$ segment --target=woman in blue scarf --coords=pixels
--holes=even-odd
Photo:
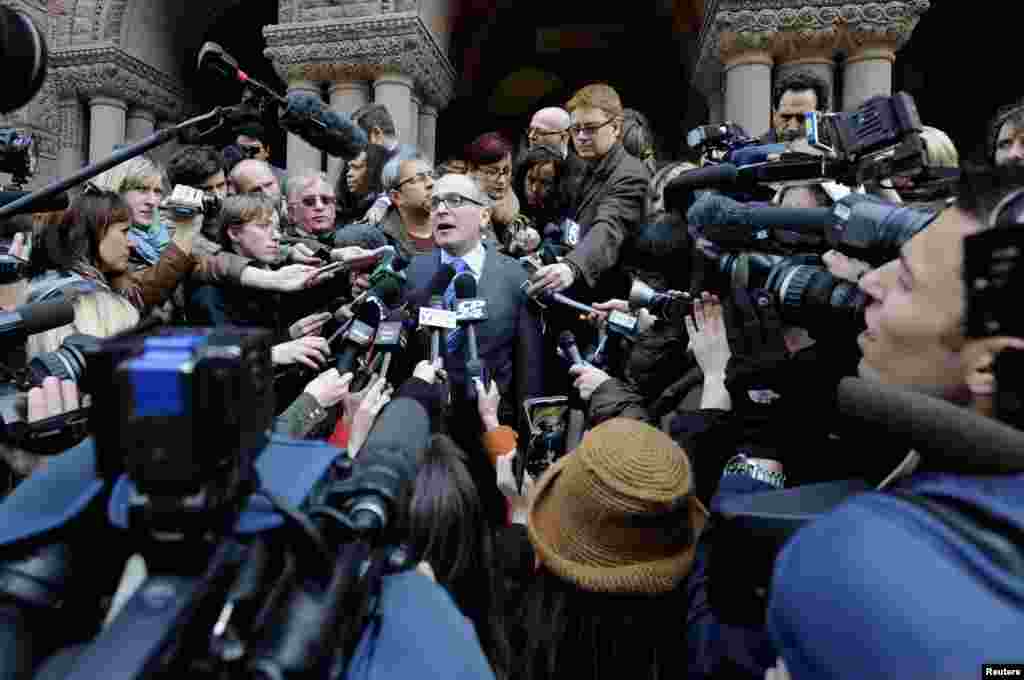
[[[109,170],[93,180],[93,184],[119,194],[123,197],[131,209],[133,221],[128,235],[132,246],[131,263],[134,269],[149,267],[156,263],[170,242],[171,234],[166,224],[161,220],[159,207],[165,192],[165,184],[163,172],[159,166],[148,158],[140,156],[129,160]]]

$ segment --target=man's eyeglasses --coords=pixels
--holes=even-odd
[[[586,125],[576,124],[572,125],[569,129],[574,136],[579,136],[584,133],[593,136],[597,131],[615,121],[614,117],[598,124],[590,124]]]
[[[333,195],[311,195],[303,196],[300,200],[303,206],[310,208],[315,207],[319,201],[325,206],[328,207],[336,205],[336,197]]]
[[[547,130],[534,127],[529,127],[526,132],[527,139],[532,139],[536,137],[559,135],[561,135],[569,131],[569,129],[559,130]]]
[[[432,171],[428,172],[420,172],[397,183],[395,186],[396,191],[406,184],[416,182],[425,183],[429,179],[436,179],[436,174]]]
[[[432,210],[438,210],[443,202],[447,209],[451,210],[459,208],[465,205],[470,204],[483,207],[483,203],[459,194],[452,193],[441,195],[436,195],[431,198],[431,206]]]
[[[488,167],[480,168],[480,172],[488,178],[492,180],[502,177],[507,177],[511,175],[511,166],[506,166],[502,168],[498,168]]]

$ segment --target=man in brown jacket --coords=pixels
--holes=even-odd
[[[530,294],[540,291],[560,292],[573,286],[576,296],[592,300],[603,300],[624,296],[628,291],[619,289],[613,274],[621,269],[617,267],[622,246],[632,235],[644,216],[644,206],[649,188],[650,174],[642,162],[625,151],[621,143],[623,106],[616,90],[605,84],[593,84],[580,89],[566,105],[572,120],[570,129],[576,154],[588,165],[575,193],[575,221],[580,227],[579,242],[561,262],[538,269],[531,278]]]

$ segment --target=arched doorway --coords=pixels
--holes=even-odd
[[[707,109],[703,97],[689,86],[693,49],[701,19],[702,2],[589,3],[528,1],[491,3],[487,10],[471,17],[459,17],[449,54],[461,81],[456,98],[440,117],[438,124],[438,159],[456,151],[483,131],[500,130],[513,141],[520,141],[533,111],[546,106],[563,106],[575,91],[589,82],[608,82],[619,92],[625,107],[640,110],[651,120],[663,154],[677,156],[687,128],[706,119]]]

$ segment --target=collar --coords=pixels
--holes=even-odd
[[[625,151],[620,140],[613,146],[604,157],[597,161],[591,163],[590,170],[592,177],[602,179],[610,175],[618,165],[621,157]]]
[[[465,255],[461,257],[478,280],[481,276],[486,255],[486,251],[481,241],[475,248]],[[450,263],[457,258],[445,251],[441,249],[441,265]]]

